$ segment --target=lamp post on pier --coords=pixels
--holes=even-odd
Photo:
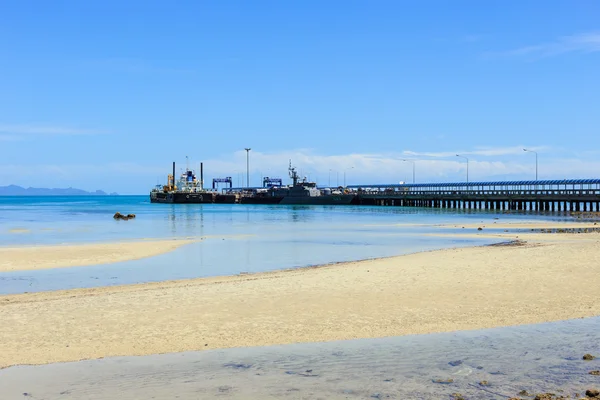
[[[249,181],[249,150],[250,152],[251,148],[245,148],[245,150],[247,153],[247,174],[246,187],[250,188]]]
[[[456,154],[457,157],[463,158],[466,160],[467,170],[466,168],[467,181],[465,182],[469,183],[469,159],[467,157]]]
[[[538,153],[532,150],[524,149],[522,150],[525,152],[530,152],[535,154],[536,171],[535,178],[536,182],[538,179]]]
[[[413,176],[413,185],[415,182],[415,166],[416,162],[415,160],[403,159],[402,160],[402,161],[407,162],[411,162],[413,166],[413,172],[412,170]]]

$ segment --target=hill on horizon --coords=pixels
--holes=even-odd
[[[93,192],[89,192],[81,189],[71,188],[32,188],[34,187],[25,188],[15,185],[10,185],[8,186],[0,186],[0,196],[52,196],[50,195],[59,196],[95,195],[101,196],[118,195],[117,193],[111,193],[109,194],[101,190],[97,190]]]

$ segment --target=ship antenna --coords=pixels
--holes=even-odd
[[[292,167],[291,160],[290,158],[289,165],[289,174],[293,181],[293,185],[295,186],[296,185],[298,180],[298,176],[296,172],[295,167]]]

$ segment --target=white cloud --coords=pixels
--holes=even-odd
[[[589,32],[579,34],[564,36],[554,41],[540,44],[527,46],[501,53],[505,55],[518,56],[546,57],[575,52],[582,53],[590,53],[600,51],[600,32]]]
[[[407,155],[393,154],[354,153],[345,155],[323,155],[304,149],[269,153],[252,150],[250,154],[250,171],[251,185],[258,186],[262,176],[278,177],[289,183],[287,167],[290,159],[300,173],[321,185],[342,185],[345,171],[347,184],[386,184],[412,180],[412,163],[402,161]],[[114,191],[124,194],[145,194],[157,183],[164,183],[171,170],[171,160],[143,164],[127,162],[102,165],[0,165],[0,185],[16,184],[23,186],[48,187],[75,187],[87,190],[101,189],[110,192]],[[520,146],[513,148],[464,151],[464,154],[483,152],[487,154],[499,153],[507,156],[500,158],[483,156],[469,158],[469,180],[477,181],[534,179],[535,174],[535,163],[532,157],[525,154]],[[205,186],[210,188],[213,178],[231,176],[235,186],[243,185],[246,178],[246,152],[242,150],[212,158],[200,159],[190,159],[190,165],[198,174],[200,161],[204,162]],[[415,166],[417,182],[450,182],[466,180],[466,160],[455,157],[456,152],[448,152],[453,155],[448,158],[417,159]],[[590,171],[600,171],[600,162],[574,158],[553,158],[550,153],[540,154],[539,167],[540,179],[589,178]],[[185,156],[176,160],[177,174],[185,167]]]
[[[13,137],[17,135],[86,135],[103,133],[103,131],[68,127],[64,126],[46,125],[24,124],[0,124],[0,133],[8,134]]]
[[[454,157],[458,154],[463,155],[486,156],[499,156],[520,155],[524,152],[523,149],[526,148],[535,151],[541,151],[549,149],[544,146],[536,146],[532,147],[522,146],[514,146],[512,147],[500,147],[496,148],[490,147],[480,147],[473,150],[463,150],[440,152],[417,152],[408,150],[403,152],[404,155],[412,157],[438,157],[442,158],[449,157]]]

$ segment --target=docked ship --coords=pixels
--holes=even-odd
[[[352,204],[357,201],[357,195],[341,188],[334,189],[328,188],[319,189],[316,183],[308,181],[306,177],[301,179],[298,174],[295,167],[292,167],[291,162],[288,169],[290,178],[292,179],[292,185],[283,187],[275,186],[268,189],[256,189],[249,195],[242,196],[239,202],[249,204],[270,204],[293,205],[337,205]]]
[[[153,203],[214,203],[218,194],[214,191],[205,190],[203,187],[203,164],[200,165],[201,175],[200,179],[197,179],[195,172],[187,166],[185,171],[180,176],[179,180],[175,181],[175,162],[173,162],[173,173],[168,175],[167,181],[167,185],[156,185],[154,189],[150,192],[150,201]]]
[[[289,169],[289,175],[292,180],[292,185],[238,190],[230,189],[229,193],[221,194],[214,190],[207,190],[203,188],[203,165],[200,163],[200,180],[188,166],[176,182],[175,177],[175,162],[173,162],[173,174],[168,174],[167,185],[157,185],[150,193],[150,202],[155,203],[226,203],[259,204],[304,205],[341,205],[354,204],[358,202],[358,195],[343,188],[318,188],[316,183],[308,181],[305,177],[301,179],[290,161]]]

